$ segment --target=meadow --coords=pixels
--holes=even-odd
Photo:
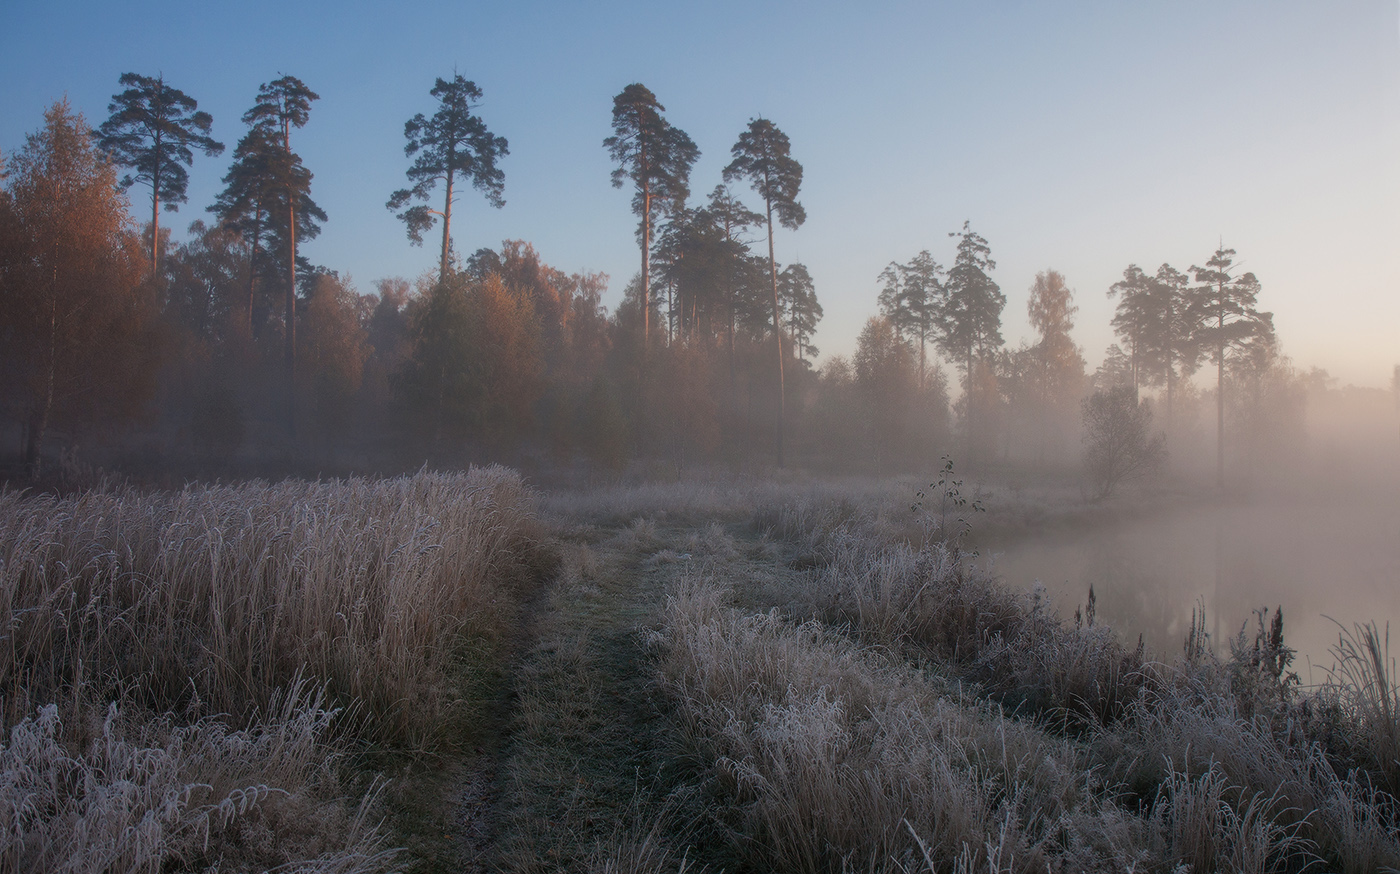
[[[1027,531],[1080,530],[1146,510],[1138,498],[1092,505],[1055,486],[1015,488],[903,479],[715,476],[535,493],[507,469],[389,479],[193,487],[178,492],[96,491],[68,497],[0,494],[0,576],[6,634],[0,660],[2,870],[437,871],[1377,871],[1400,866],[1400,694],[1384,628],[1344,627],[1320,682],[1300,684],[1278,614],[1262,611],[1224,640],[1199,609],[1174,647],[1159,649],[1104,625],[1092,598],[1060,605],[1048,590],[1006,584],[974,550],[978,535],[1009,542]]]

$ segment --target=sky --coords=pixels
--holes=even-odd
[[[807,264],[825,312],[815,342],[825,356],[850,353],[864,321],[876,313],[879,271],[926,248],[946,266],[964,221],[988,240],[1007,302],[1002,329],[1009,346],[1031,338],[1025,300],[1038,270],[1058,269],[1077,294],[1076,338],[1093,368],[1113,338],[1108,288],[1128,265],[1201,265],[1222,241],[1261,282],[1260,309],[1273,311],[1283,352],[1302,368],[1321,367],[1345,383],[1384,388],[1400,358],[1400,3],[1351,0],[1068,2],[929,0],[922,2],[612,2],[272,3],[65,2],[12,4],[0,19],[0,155],[20,148],[49,105],[64,97],[94,125],[101,124],[121,73],[161,74],[214,116],[213,135],[229,147],[222,157],[195,156],[187,204],[161,218],[180,237],[214,199],[259,84],[288,73],[321,94],[292,144],[314,176],[312,194],[330,219],[302,253],[368,292],[379,277],[416,277],[436,265],[434,238],[415,248],[385,201],[406,185],[403,124],[436,108],[428,90],[456,71],[483,89],[478,115],[509,143],[502,210],[468,190],[454,207],[453,238],[459,253],[522,238],[565,273],[605,271],[611,279],[605,302],[614,306],[640,262],[629,190],[612,188],[607,150],[613,96],[634,81],[649,87],[702,151],[689,179],[694,203],[709,195],[749,119],[766,116],[787,134],[805,174],[799,197],[809,217],[800,229],[774,235],[778,260]],[[149,214],[148,188],[132,189],[134,214]],[[751,190],[735,185],[752,207],[760,203]]]

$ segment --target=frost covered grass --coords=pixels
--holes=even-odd
[[[113,702],[102,715],[95,708],[80,716],[91,723],[68,731],[54,703],[14,725],[0,753],[0,814],[7,828],[0,844],[0,871],[45,872],[205,870],[291,870],[307,872],[370,872],[391,869],[395,857],[371,816],[377,792],[372,786],[357,805],[345,802],[324,737],[335,714],[306,682],[296,683],[268,715],[237,731],[212,717],[182,726],[169,717],[133,719]],[[90,736],[85,744],[71,739],[80,733]]]
[[[0,813],[7,825],[0,848],[0,871],[197,870],[379,871],[394,865],[378,829],[374,786],[344,784],[336,752],[349,742],[416,750],[448,744],[472,708],[468,686],[473,672],[491,670],[514,620],[534,543],[533,497],[514,472],[492,467],[463,474],[423,474],[395,479],[189,487],[179,492],[93,492],[66,498],[0,493]]]
[[[90,493],[67,499],[0,493],[0,692],[9,726],[35,708],[79,693],[130,700],[157,711],[181,710],[196,701],[207,710],[245,719],[301,672],[327,684],[332,698],[352,706],[375,738],[425,744],[453,701],[449,667],[463,640],[499,637],[513,601],[510,588],[528,532],[530,498],[516,473],[492,467],[463,475],[424,474],[396,479],[190,487],[178,493]]]
[[[713,833],[723,836],[739,867],[789,871],[1380,871],[1400,867],[1400,821],[1391,780],[1397,692],[1384,643],[1376,629],[1363,627],[1340,639],[1338,672],[1320,688],[1300,689],[1286,674],[1281,640],[1263,622],[1253,644],[1242,635],[1224,659],[1199,646],[1162,658],[1121,642],[1086,609],[1065,622],[1042,594],[1011,591],[965,562],[956,545],[931,537],[916,545],[850,500],[762,509],[755,527],[779,539],[763,547],[789,568],[785,592],[755,579],[752,566],[714,530],[690,540],[693,554],[670,587],[666,612],[652,638],[661,684],[672,702],[684,760],[692,762]]]

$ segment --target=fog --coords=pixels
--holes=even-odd
[[[1015,586],[1043,585],[1066,615],[1085,603],[1091,585],[1096,595],[1097,618],[1130,641],[1140,633],[1159,657],[1169,659],[1179,653],[1194,610],[1203,606],[1216,653],[1229,656],[1228,642],[1244,625],[1251,642],[1256,628],[1253,610],[1283,608],[1285,642],[1297,650],[1294,668],[1304,683],[1322,681],[1342,624],[1349,630],[1354,623],[1400,624],[1400,447],[1393,401],[1385,392],[1347,388],[1309,392],[1305,429],[1289,452],[1230,458],[1234,485],[1223,495],[1189,486],[1203,483],[1213,460],[1212,440],[1178,441],[1174,459],[1155,489],[1144,488],[1115,520],[1089,529],[1035,533],[1018,540],[993,544],[987,551],[993,571]]]
[[[1084,602],[1091,585],[1097,597],[1097,618],[1130,639],[1141,632],[1150,648],[1167,659],[1179,652],[1195,606],[1203,603],[1217,652],[1229,653],[1224,641],[1248,621],[1247,634],[1253,639],[1252,609],[1283,607],[1285,641],[1298,652],[1294,668],[1307,683],[1306,662],[1326,667],[1341,623],[1374,621],[1382,625],[1400,619],[1400,499],[1385,501],[1251,502],[1215,507],[1171,510],[1071,535],[1036,536],[992,554],[991,565],[1009,584],[1031,586],[1039,580],[1066,611]]]

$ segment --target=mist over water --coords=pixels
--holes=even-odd
[[[1215,652],[1228,657],[1228,643],[1244,622],[1251,642],[1256,628],[1252,610],[1283,607],[1285,643],[1298,651],[1293,667],[1304,683],[1323,681],[1339,631],[1334,619],[1349,628],[1356,622],[1394,623],[1400,655],[1400,498],[1393,493],[1358,500],[1297,498],[1165,511],[1149,517],[1131,519],[1085,531],[1033,537],[991,551],[991,569],[1010,585],[1029,588],[1042,582],[1065,617],[1085,602],[1091,584],[1097,598],[1097,621],[1112,626],[1129,645],[1141,633],[1156,657],[1168,661],[1180,652],[1194,606],[1204,603]]]

